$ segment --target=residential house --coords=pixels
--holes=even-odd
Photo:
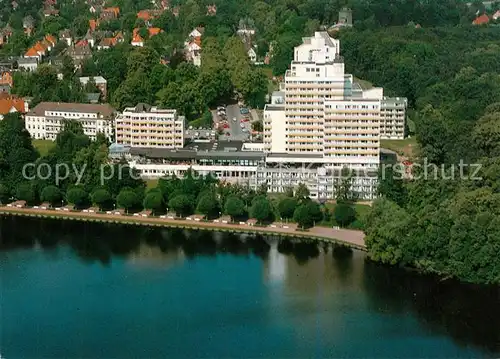
[[[188,62],[192,62],[195,66],[201,66],[201,38],[199,37],[190,41],[185,43],[185,57]]]
[[[64,29],[66,30],[61,30],[59,33],[59,40],[62,41],[66,42],[67,46],[71,46],[73,42],[73,41],[70,30],[68,29]]]
[[[46,7],[43,12],[44,17],[59,16],[59,10],[51,6],[47,7]]]
[[[23,26],[24,32],[27,36],[31,36],[33,34],[35,25],[35,21],[31,15],[27,15],[23,20]]]
[[[246,19],[240,19],[238,28],[237,33],[240,36],[251,36],[255,35],[255,24],[253,19],[249,18],[244,18]]]
[[[10,113],[18,112],[24,115],[28,110],[28,106],[24,99],[12,95],[0,96],[0,120],[3,120],[4,116]]]
[[[488,24],[490,20],[487,14],[484,14],[479,16],[471,23],[474,25],[481,25]]]
[[[113,121],[116,111],[108,104],[101,104],[97,105],[91,104],[54,102],[41,102],[26,114],[25,119],[25,126],[32,138],[39,139],[46,139],[55,140],[59,132],[64,128],[64,124],[67,119],[75,120],[82,124],[84,134],[95,140],[98,133],[103,133],[107,138],[111,138],[113,130]]]
[[[496,20],[500,19],[500,10],[496,11],[492,16],[492,19],[496,21]]]
[[[96,42],[96,37],[94,33],[89,29],[86,34],[84,38],[82,39],[85,41],[92,47],[94,47]]]
[[[96,76],[92,77],[79,77],[79,80],[83,87],[85,87],[89,82],[92,79],[101,93],[103,99],[106,99],[107,93],[107,81],[104,77],[100,76]]]
[[[85,41],[81,41],[75,45],[69,47],[65,50],[65,54],[71,57],[74,63],[76,68],[81,68],[82,63],[88,58],[92,56],[92,52],[90,47],[88,43]]]
[[[139,34],[140,29],[136,27],[133,31],[133,36],[131,42],[131,46],[143,47],[145,42],[144,38]],[[150,38],[164,31],[159,28],[148,28],[149,35],[149,39]]]
[[[26,58],[22,57],[17,60],[18,69],[21,70],[28,71],[32,72],[36,70],[38,65],[38,59],[36,58]]]
[[[13,79],[11,73],[7,71],[1,73],[0,78],[0,92],[3,93],[10,93],[13,86]]]
[[[0,46],[4,45],[4,44],[8,43],[9,38],[12,36],[13,30],[8,24],[6,27],[1,30],[0,31]]]
[[[122,43],[124,41],[124,37],[122,33],[123,32],[118,32],[112,36],[104,37],[101,40],[97,46],[97,50],[103,50],[108,49],[117,45],[118,43]]]
[[[100,15],[100,19],[106,21],[113,20],[118,18],[120,14],[120,10],[119,7],[111,7],[102,9]]]
[[[185,56],[186,60],[192,63],[197,66],[201,66],[201,39],[203,35],[204,31],[204,27],[197,27],[190,33],[188,38],[185,43]]]
[[[163,11],[159,9],[152,9],[148,10],[142,10],[137,13],[137,18],[143,20],[147,26],[151,26],[152,24],[152,20],[156,19],[157,18],[161,15]]]
[[[207,16],[215,16],[217,13],[217,6],[214,4],[210,4],[212,5],[207,5]]]
[[[257,56],[256,52],[253,47],[250,47],[247,52],[248,55],[251,63],[254,64],[257,62]]]
[[[55,37],[51,35],[46,35],[44,39],[40,41],[39,41],[33,46],[29,49],[28,49],[24,55],[25,58],[36,58],[39,62],[42,58],[42,57],[47,55],[50,50],[54,47],[57,41]]]
[[[14,11],[17,10],[18,6],[19,8],[19,3],[18,5],[17,0],[16,2],[15,0],[11,2],[12,8]]]
[[[90,13],[94,14],[98,12],[102,11],[103,7],[102,5],[92,4],[91,6],[90,4],[89,11]]]

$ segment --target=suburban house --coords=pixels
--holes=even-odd
[[[4,45],[4,44],[8,43],[9,38],[12,36],[13,30],[9,25],[8,25],[1,30],[0,31],[0,46]]]
[[[246,18],[244,19],[240,19],[238,28],[237,33],[240,36],[251,36],[255,35],[255,24],[252,18]]]
[[[53,6],[49,6],[45,8],[43,12],[44,17],[59,16],[59,10],[55,9]]]
[[[484,14],[479,16],[471,23],[474,25],[481,25],[488,24],[490,20],[488,15],[486,14]]]
[[[92,56],[92,53],[89,45],[86,41],[82,40],[75,45],[71,46],[66,49],[64,53],[72,58],[73,61],[76,68],[80,68],[85,59],[86,59]]]
[[[109,49],[110,48],[115,46],[119,43],[121,43],[124,41],[124,37],[121,31],[118,32],[110,37],[103,37],[97,46],[97,50]]]
[[[104,77],[100,76],[96,76],[92,77],[79,77],[79,80],[81,84],[84,88],[89,82],[92,79],[101,93],[103,99],[106,99],[107,93],[107,81]]]
[[[54,47],[57,41],[56,38],[51,35],[46,35],[44,39],[40,41],[39,41],[33,46],[29,49],[28,49],[24,55],[25,58],[36,58],[39,62],[42,58],[42,57],[47,55],[50,50]]]
[[[192,63],[197,66],[201,66],[201,39],[204,32],[204,27],[197,27],[189,34],[189,38],[185,43],[185,57],[187,61]]]
[[[13,79],[11,73],[7,71],[1,73],[0,78],[0,93],[10,93],[13,86]]]
[[[142,47],[144,46],[145,40],[139,33],[140,29],[136,27],[133,31],[133,36],[131,41],[131,45],[133,46]],[[159,28],[153,28],[155,27],[151,28],[148,28],[149,38],[150,38],[164,31]]]
[[[17,61],[19,71],[20,70],[29,71],[31,72],[36,70],[38,66],[38,59],[36,58],[28,58],[20,57]]]
[[[66,42],[67,46],[71,46],[73,42],[73,41],[70,30],[68,29],[64,29],[59,32],[59,41],[63,41]]]
[[[118,18],[120,14],[120,9],[117,7],[111,7],[102,9],[100,15],[100,19],[106,21],[112,20]]]
[[[253,47],[250,47],[248,51],[247,52],[251,63],[254,64],[257,62],[257,56],[256,52]]]
[[[161,15],[163,11],[159,9],[151,9],[147,10],[142,10],[137,13],[137,18],[143,20],[147,26],[152,26],[151,21],[157,18]]]
[[[31,15],[27,15],[23,20],[23,28],[24,32],[27,36],[31,36],[32,35],[34,31],[35,21]]]
[[[0,98],[0,120],[3,120],[4,116],[10,113],[18,112],[24,115],[28,110],[28,106],[24,99],[20,98],[16,96],[8,95],[2,95]]]

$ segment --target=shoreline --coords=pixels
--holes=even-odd
[[[324,243],[337,244],[346,246],[363,251],[367,251],[364,241],[364,234],[362,231],[343,229],[336,229],[324,227],[314,227],[306,231],[298,231],[292,228],[288,228],[264,226],[251,226],[246,224],[218,223],[207,221],[199,221],[183,219],[173,219],[153,217],[147,217],[117,214],[95,213],[76,211],[66,211],[47,209],[21,208],[1,206],[0,209],[0,215],[29,217],[65,220],[74,220],[86,222],[109,223],[163,227],[193,229],[198,229],[224,232],[231,231],[240,233],[272,235],[280,235],[300,239],[309,239]]]

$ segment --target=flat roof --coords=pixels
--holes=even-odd
[[[270,153],[266,156],[269,158],[309,158],[307,159],[314,158],[323,158],[323,155],[321,154],[298,154],[280,153]]]

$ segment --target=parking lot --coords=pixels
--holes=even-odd
[[[222,135],[225,139],[229,140],[246,141],[250,138],[251,126],[252,119],[248,109],[242,108],[236,104],[234,105],[228,105],[225,109],[225,111],[219,111],[218,113],[226,114],[223,116],[217,115],[223,131]]]

